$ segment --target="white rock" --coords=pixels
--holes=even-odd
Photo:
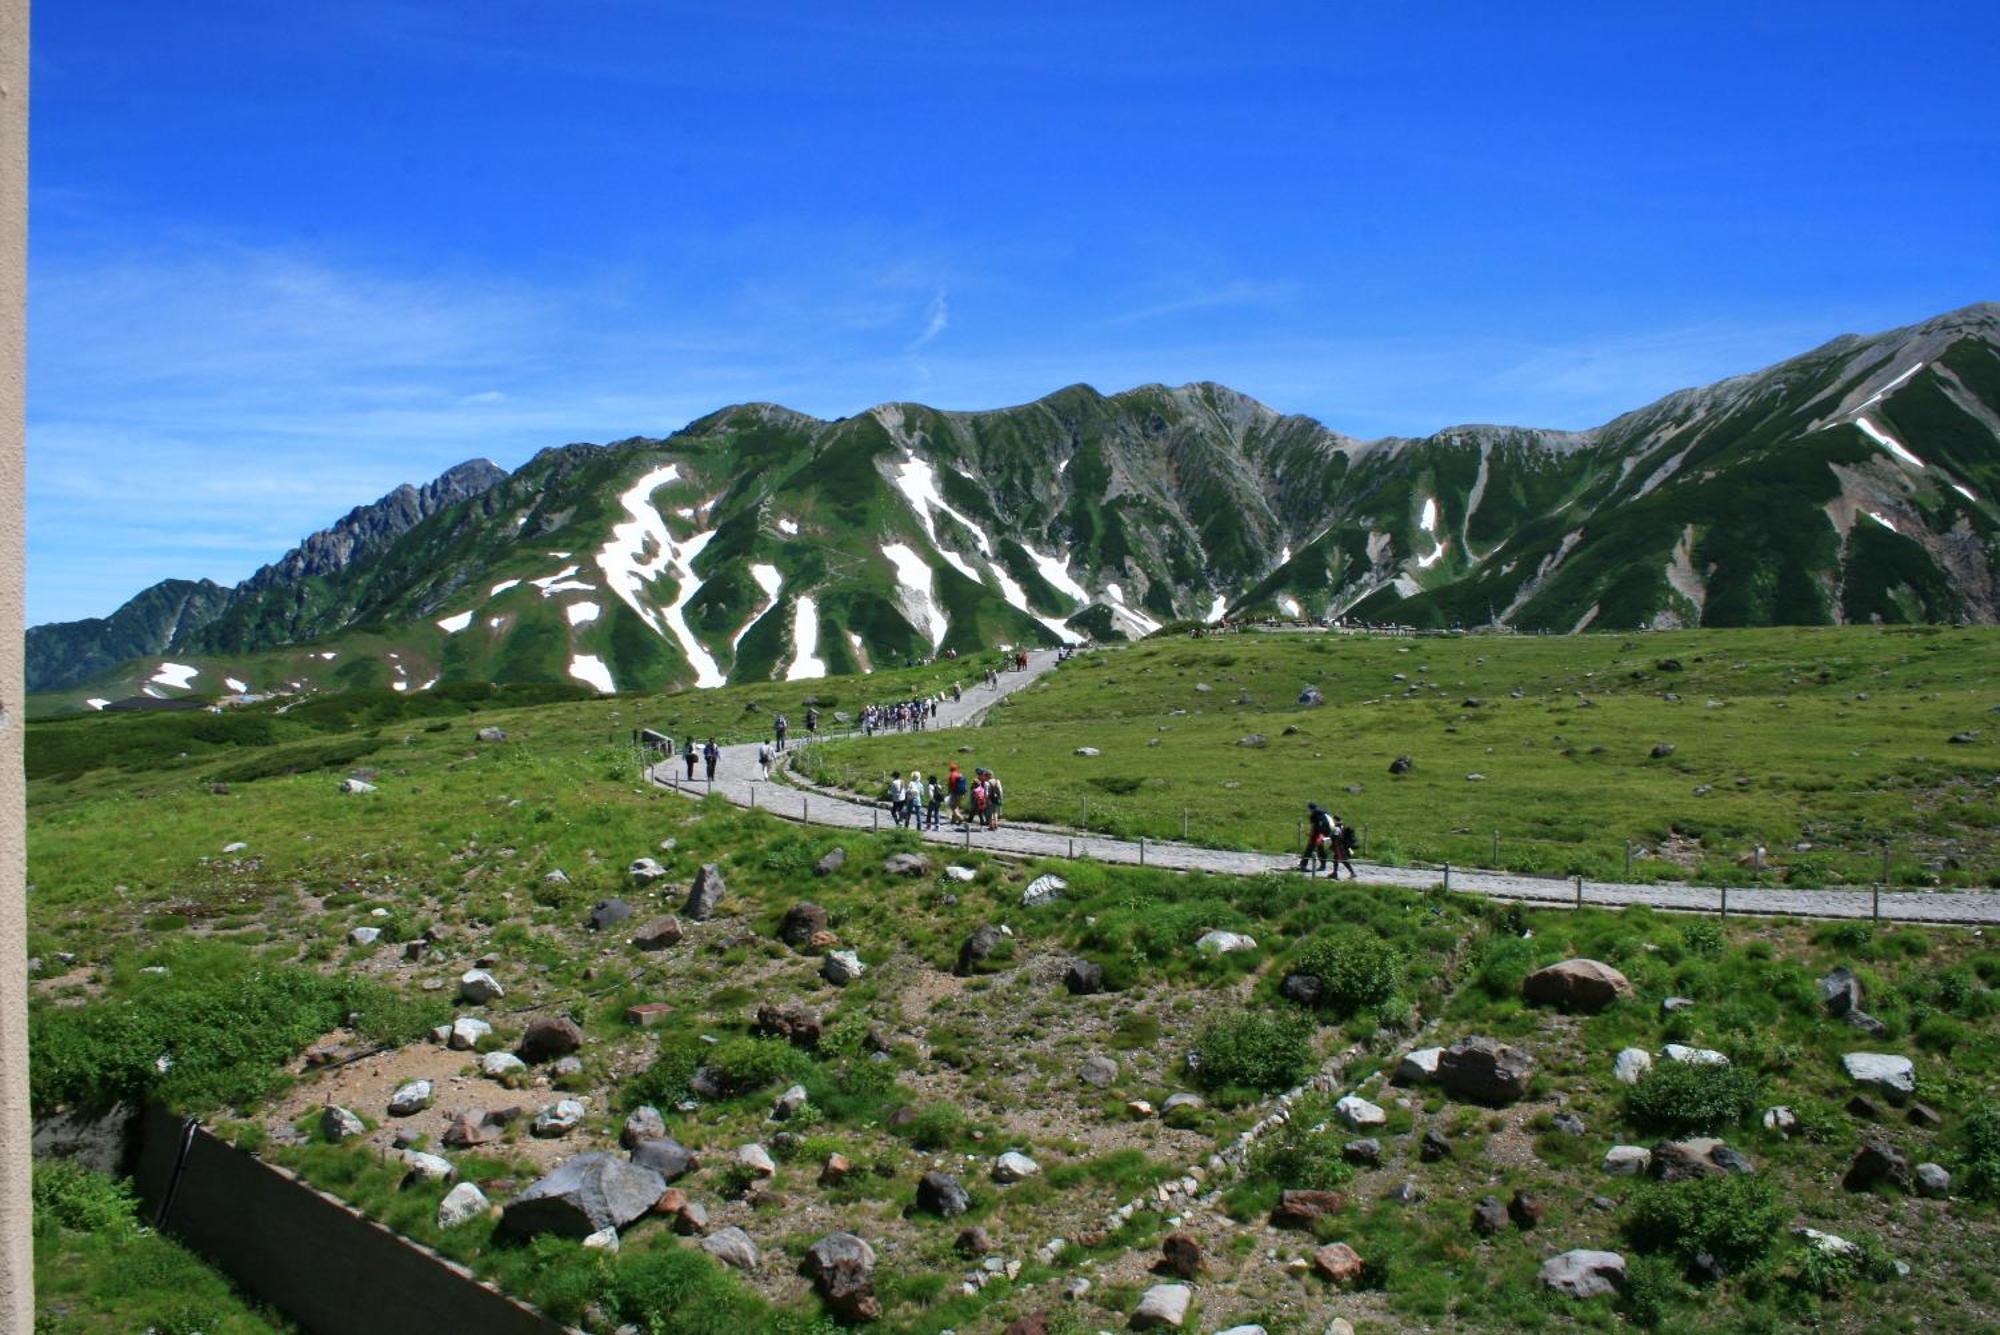
[[[1537,1277],[1545,1287],[1575,1298],[1586,1299],[1618,1292],[1626,1273],[1626,1263],[1619,1253],[1578,1248],[1552,1257],[1543,1263]]]
[[[641,885],[663,878],[667,874],[665,868],[657,861],[650,857],[642,857],[631,863],[628,868],[628,874]]]
[[[841,986],[859,979],[866,971],[866,967],[854,950],[829,951],[822,961],[821,974],[827,981]]]
[[[1082,746],[1075,749],[1074,754],[1081,757],[1095,757],[1101,755],[1101,751],[1097,748],[1088,746]]]
[[[1386,1113],[1382,1108],[1354,1094],[1350,1094],[1341,1098],[1335,1105],[1335,1114],[1351,1128],[1358,1130],[1383,1126],[1386,1122]]]
[[[437,1216],[438,1227],[443,1230],[450,1230],[483,1216],[490,1211],[490,1203],[478,1186],[470,1182],[460,1182],[449,1191],[440,1203]]]
[[[769,1153],[762,1144],[752,1143],[740,1147],[736,1155],[737,1164],[746,1169],[759,1178],[767,1179],[776,1175],[776,1166]]]
[[[950,879],[960,882],[970,882],[976,878],[977,872],[975,868],[955,864],[945,867],[945,873]]]
[[[355,778],[349,778],[342,781],[339,787],[339,791],[344,794],[364,794],[378,791],[375,784]]]
[[[1224,954],[1257,948],[1257,941],[1248,935],[1225,931],[1215,930],[1204,934],[1196,943],[1197,951],[1207,954]]]
[[[620,1237],[616,1228],[608,1226],[590,1234],[583,1239],[581,1245],[588,1249],[616,1252],[620,1250]]]
[[[1041,1170],[1038,1164],[1030,1157],[1017,1151],[1007,1151],[995,1160],[992,1170],[993,1181],[1000,1183],[1016,1183],[1038,1174]]]
[[[453,1050],[468,1051],[475,1049],[481,1040],[491,1035],[494,1029],[488,1021],[470,1016],[461,1016],[454,1020],[449,1030],[448,1045]]]
[[[352,944],[364,947],[374,945],[381,935],[382,929],[376,927],[360,926],[350,930],[348,937]]]
[[[238,840],[228,843],[223,847],[222,852],[226,854],[231,854],[247,850],[249,846],[246,842]]]
[[[1652,1054],[1642,1049],[1628,1047],[1619,1052],[1614,1061],[1614,1076],[1621,1084],[1634,1085],[1653,1066]]]
[[[349,1109],[336,1105],[329,1105],[324,1109],[320,1125],[322,1133],[327,1140],[337,1143],[367,1134],[367,1127],[363,1119]]]
[[[1661,1053],[1667,1059],[1686,1064],[1699,1065],[1729,1066],[1730,1062],[1727,1056],[1719,1051],[1691,1047],[1678,1044],[1666,1044]]]
[[[1790,1107],[1781,1105],[1766,1109],[1761,1120],[1766,1128],[1788,1138],[1790,1133],[1798,1127],[1798,1119],[1795,1113]]]
[[[1037,877],[1023,889],[1020,901],[1022,908],[1034,908],[1059,900],[1069,886],[1065,879],[1051,873]]]
[[[430,1106],[434,1091],[432,1083],[429,1079],[417,1079],[400,1086],[392,1095],[388,1105],[388,1112],[394,1116],[409,1116]]]
[[[732,1226],[723,1228],[704,1238],[700,1244],[705,1251],[735,1269],[750,1270],[757,1267],[760,1257],[752,1239],[739,1227]]]
[[[1843,1055],[1842,1064],[1849,1077],[1857,1083],[1875,1086],[1893,1095],[1900,1096],[1914,1093],[1916,1086],[1913,1063],[1907,1058],[1899,1055],[1856,1052]]]
[[[587,1111],[584,1101],[574,1098],[564,1098],[541,1110],[535,1118],[530,1132],[537,1137],[553,1137],[565,1135],[581,1123]]]
[[[500,1078],[524,1072],[528,1069],[527,1063],[513,1053],[502,1051],[485,1053],[480,1060],[480,1068],[483,1075],[495,1078]]]
[[[406,1149],[403,1153],[403,1158],[409,1169],[410,1178],[423,1183],[438,1183],[452,1180],[456,1175],[456,1167],[448,1160],[433,1154]]]
[[[1414,1050],[1402,1057],[1396,1070],[1396,1079],[1403,1083],[1428,1083],[1435,1080],[1443,1049],[1433,1046]]]
[[[1266,1328],[1260,1324],[1243,1324],[1224,1329],[1217,1335],[1268,1335]]]
[[[1186,1284],[1159,1284],[1148,1289],[1133,1313],[1132,1323],[1135,1328],[1146,1328],[1164,1326],[1178,1329],[1185,1321],[1192,1298],[1192,1289]]]
[[[1830,1256],[1841,1257],[1858,1256],[1863,1249],[1858,1244],[1839,1236],[1809,1227],[1801,1227],[1793,1229],[1793,1235],[1806,1244]]]
[[[459,982],[459,995],[468,1002],[480,1004],[504,998],[505,990],[492,974],[482,969],[472,969],[461,975]]]
[[[808,1100],[808,1093],[802,1085],[795,1084],[784,1091],[775,1101],[770,1115],[773,1120],[788,1120],[794,1116],[804,1107]]]
[[[1601,1167],[1605,1173],[1615,1176],[1642,1176],[1650,1166],[1652,1158],[1651,1151],[1645,1147],[1630,1145],[1614,1145],[1605,1153]]]

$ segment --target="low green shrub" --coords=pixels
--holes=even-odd
[[[1960,1132],[1962,1172],[1958,1183],[1959,1191],[1970,1198],[1987,1201],[2000,1200],[2000,1108],[1989,1104],[1975,1110],[1966,1117]]]
[[[811,1059],[782,1038],[737,1038],[723,1041],[712,1048],[703,1064],[710,1067],[729,1096],[751,1093],[768,1087],[782,1080],[800,1080],[811,1072]]]
[[[1633,1122],[1647,1129],[1665,1134],[1718,1133],[1747,1121],[1758,1109],[1763,1092],[1762,1077],[1745,1067],[1662,1061],[1651,1067],[1627,1093],[1627,1113]]]
[[[136,1219],[137,1203],[130,1182],[93,1171],[69,1159],[37,1159],[33,1161],[32,1200],[34,1226],[37,1231],[53,1226],[86,1233],[115,1232],[132,1228]]]
[[[1300,1082],[1310,1073],[1313,1063],[1312,1026],[1293,1017],[1253,1011],[1243,1012],[1212,1021],[1203,1030],[1197,1042],[1197,1081],[1209,1089],[1239,1087],[1265,1092],[1280,1091]]]
[[[1634,1194],[1625,1228],[1635,1247],[1647,1252],[1670,1253],[1688,1262],[1705,1252],[1730,1270],[1741,1270],[1763,1258],[1791,1215],[1791,1207],[1770,1179],[1752,1174],[1731,1174],[1644,1185]]]
[[[897,1129],[898,1133],[908,1138],[915,1147],[928,1151],[944,1150],[961,1142],[969,1133],[969,1127],[963,1112],[953,1103],[938,1103],[922,1109],[914,1118]]]
[[[1247,1165],[1250,1178],[1267,1180],[1282,1190],[1331,1190],[1345,1185],[1353,1176],[1353,1168],[1343,1159],[1342,1146],[1350,1135],[1333,1116],[1330,1103],[1322,1097],[1301,1102],[1293,1109],[1291,1118],[1278,1133],[1264,1138],[1253,1152]]]
[[[1292,961],[1291,971],[1316,977],[1320,982],[1319,1005],[1341,1016],[1388,1001],[1401,985],[1406,968],[1402,953],[1373,933],[1359,927],[1341,927],[1310,939]]]

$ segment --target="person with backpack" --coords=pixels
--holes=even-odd
[[[987,795],[986,810],[988,831],[995,831],[999,830],[1003,793],[1002,786],[996,776],[990,771],[986,771],[986,791]]]
[[[714,780],[721,753],[716,739],[710,737],[703,748],[702,757],[705,764],[706,778],[711,784]]]
[[[947,781],[947,796],[955,827],[963,822],[968,794],[968,786],[966,777],[956,761],[950,763]]]
[[[900,827],[904,824],[906,795],[904,782],[900,774],[892,771],[889,775],[886,793],[894,823]]]
[[[1316,857],[1318,870],[1323,872],[1327,869],[1329,855],[1335,831],[1333,819],[1327,811],[1315,802],[1308,802],[1307,828],[1308,834],[1306,846],[1301,855],[1298,870],[1304,872],[1311,872]]]
[[[788,719],[781,713],[774,716],[773,729],[775,737],[775,748],[779,753],[784,751],[786,743],[786,736],[788,729]]]
[[[686,769],[686,776],[690,783],[695,776],[695,771],[699,755],[695,741],[691,735],[686,739],[682,756]]]
[[[1359,879],[1351,860],[1358,844],[1354,827],[1344,824],[1337,814],[1332,817],[1333,827],[1332,845],[1334,861],[1334,879],[1338,879],[1340,867],[1346,867],[1350,879]]]
[[[768,781],[773,757],[771,745],[767,742],[760,741],[758,745],[757,760],[762,777]]]
[[[819,712],[816,706],[807,706],[804,718],[806,729],[810,737],[816,735],[819,719]]]
[[[983,770],[978,770],[969,789],[969,802],[968,825],[984,825],[987,817],[988,796]]]
[[[945,798],[944,787],[934,773],[929,782],[926,797],[926,805],[929,831],[937,831],[940,827],[940,814]]]

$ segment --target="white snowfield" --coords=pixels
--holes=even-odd
[[[713,535],[713,530],[695,535],[683,542],[675,541],[650,497],[655,491],[679,479],[678,466],[669,464],[642,475],[620,499],[629,519],[615,526],[596,560],[609,588],[656,632],[674,639],[695,671],[697,688],[721,687],[727,681],[710,653],[696,639],[684,618],[684,610],[703,584],[692,569],[695,560]],[[681,588],[673,604],[657,610],[642,597],[648,585],[669,571],[677,577]]]
[[[1041,577],[1053,587],[1080,604],[1089,603],[1090,595],[1069,573],[1069,559],[1066,553],[1059,563],[1054,557],[1045,555],[1024,543],[1023,548],[1034,563]]]
[[[523,581],[518,578],[511,578],[497,583],[490,588],[489,597],[496,596],[520,585]]]
[[[475,613],[469,610],[439,619],[436,623],[439,627],[448,633],[455,634],[464,630],[470,625]]]
[[[1967,501],[1977,502],[1977,497],[1974,492],[1962,485],[1957,483],[1951,483],[1953,489],[1963,496]]]
[[[162,662],[150,680],[152,684],[161,685],[179,689],[189,689],[194,678],[199,675],[198,669],[191,666],[169,662]]]
[[[1883,527],[1893,532],[1900,532],[1892,521],[1877,511],[1866,510],[1867,516]]]
[[[777,522],[777,526],[781,532],[788,536],[796,536],[800,530],[799,524],[794,520],[787,518],[779,518]]]
[[[247,692],[249,688],[244,682],[233,677],[224,677],[224,683],[229,689],[239,694]]]
[[[568,622],[572,627],[596,621],[599,617],[601,609],[596,602],[583,601],[567,605],[565,609]]]
[[[1226,596],[1218,594],[1213,601],[1205,619],[1210,624],[1220,622],[1223,618],[1227,608],[1228,601]]]
[[[786,672],[787,681],[825,677],[826,664],[816,656],[819,627],[816,602],[810,595],[801,595],[795,600],[794,617],[794,657]]]
[[[1301,607],[1296,599],[1287,595],[1278,597],[1277,604],[1287,615],[1295,618],[1301,616]]]
[[[86,700],[85,703],[90,709],[100,711],[107,707],[112,701],[107,699],[94,697]]]
[[[751,575],[765,595],[766,602],[751,615],[739,629],[731,641],[732,652],[736,650],[743,639],[756,624],[776,606],[783,581],[782,576],[775,566],[765,563],[755,563],[749,567]]]
[[[899,599],[903,609],[912,621],[925,629],[934,650],[940,646],[948,628],[948,620],[936,604],[933,592],[934,582],[933,571],[907,543],[884,544],[880,550],[895,568],[902,591]]]
[[[391,690],[398,692],[404,692],[408,690],[410,684],[405,680],[399,679],[391,683]]]
[[[596,655],[577,655],[572,658],[569,668],[569,675],[605,694],[615,694],[616,687],[608,667]]]
[[[1435,545],[1433,551],[1426,555],[1420,555],[1416,558],[1419,569],[1427,569],[1434,564],[1444,555],[1445,543],[1437,534],[1438,510],[1435,499],[1426,497],[1420,519],[1420,526],[1431,538]]]
[[[1864,416],[1858,416],[1855,420],[1856,426],[1877,443],[1887,450],[1894,456],[1920,470],[1926,467],[1924,462],[1899,442],[1876,426],[1871,420]]]
[[[1006,572],[1005,568],[996,561],[989,563],[989,568],[1005,599],[1011,606],[1033,617],[1066,643],[1081,644],[1084,638],[1066,626],[1061,619],[1037,613],[1030,605],[1025,590]]]

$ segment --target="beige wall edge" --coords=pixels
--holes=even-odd
[[[27,1332],[33,1328],[33,1266],[30,1191],[31,1122],[28,1101],[23,739],[25,564],[25,377],[29,0],[0,0],[0,1332]]]

